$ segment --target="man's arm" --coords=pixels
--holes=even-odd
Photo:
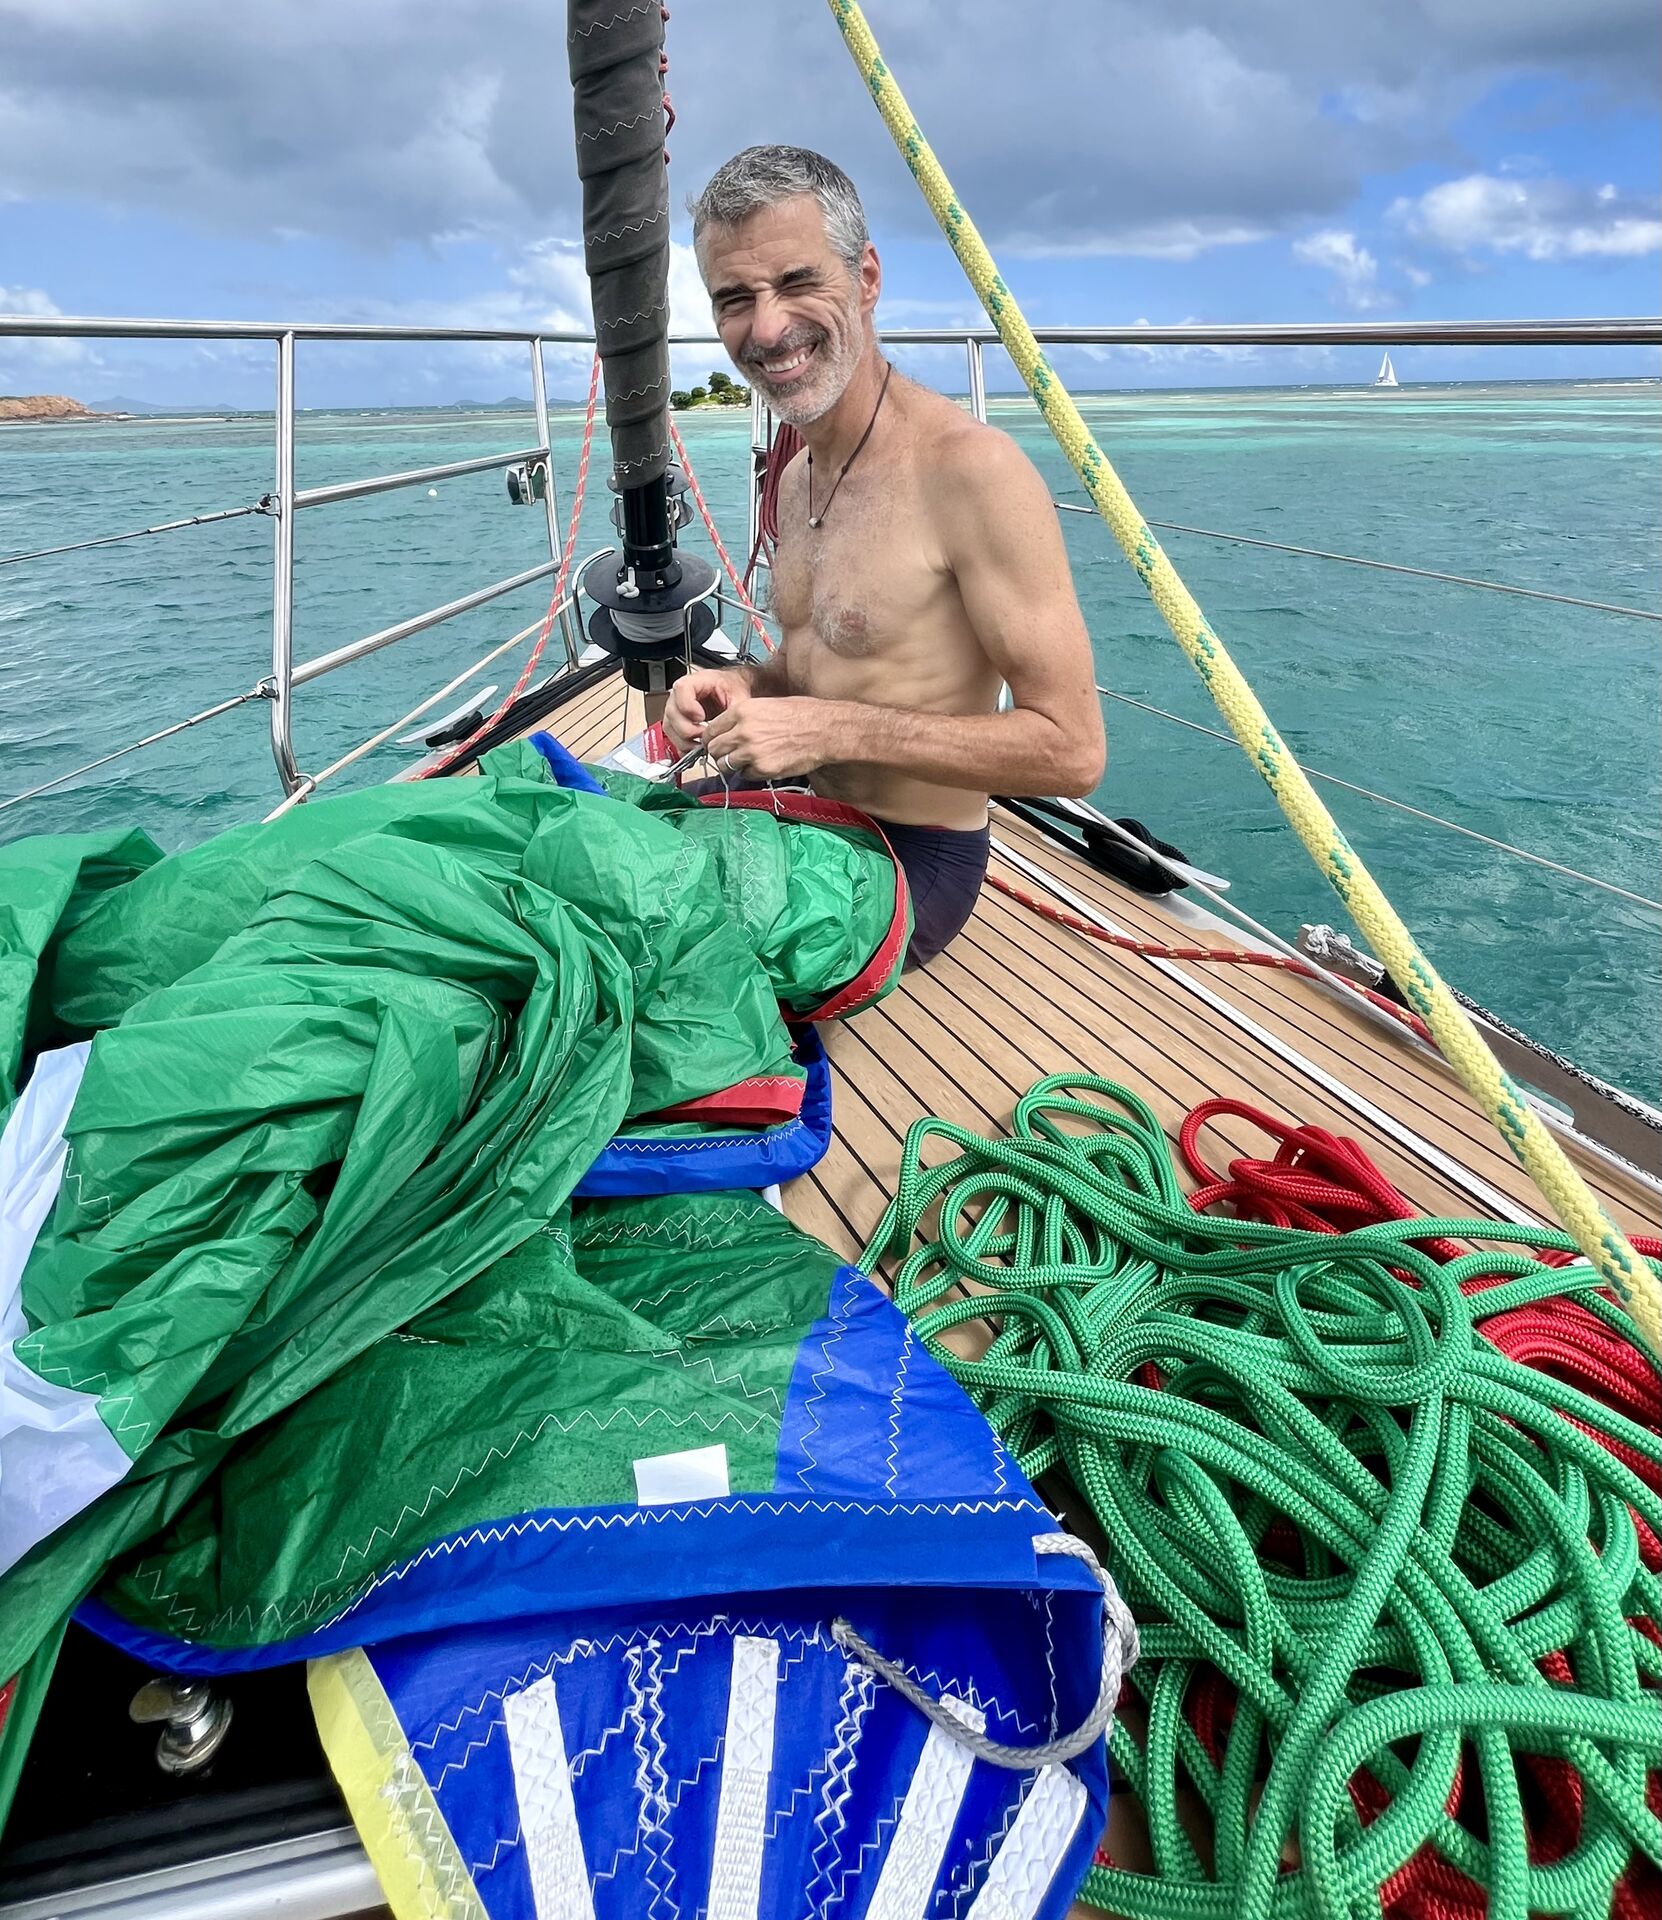
[[[792,698],[724,709],[709,731],[711,750],[726,752],[738,770],[761,779],[787,777],[830,763],[877,765],[935,784],[1016,795],[1083,795],[1093,790],[1103,774],[1105,743],[1088,636],[1074,592],[1062,538],[1044,482],[1023,453],[1002,433],[966,433],[955,438],[938,472],[940,526],[945,554],[976,637],[1011,691],[1013,707],[991,715],[943,715],[865,703]]]

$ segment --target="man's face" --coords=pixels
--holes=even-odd
[[[718,330],[731,360],[758,389],[778,418],[799,427],[819,419],[840,400],[855,371],[865,346],[865,320],[874,307],[881,282],[877,258],[869,244],[859,269],[853,273],[830,245],[817,201],[804,193],[733,225],[711,224],[699,238],[699,260]]]

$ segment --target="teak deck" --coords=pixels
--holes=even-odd
[[[1290,1121],[1316,1124],[1357,1139],[1414,1205],[1431,1214],[1486,1218],[1493,1207],[1418,1152],[1416,1136],[1534,1220],[1547,1217],[1532,1185],[1446,1065],[1431,1051],[1315,982],[1281,971],[1206,963],[1153,963],[1062,927],[987,887],[965,932],[928,967],[908,974],[888,1000],[826,1031],[834,1075],[835,1142],[818,1167],[783,1190],[787,1214],[846,1258],[857,1256],[895,1187],[904,1134],[922,1115],[939,1115],[984,1134],[1008,1129],[1016,1099],[1042,1075],[1073,1069],[1123,1082],[1147,1100],[1174,1141],[1185,1112],[1207,1098],[1229,1095]],[[1239,943],[1113,881],[1001,809],[993,809],[993,839],[1035,863],[1120,929],[1146,942],[1224,947]],[[579,757],[597,758],[642,726],[639,700],[614,676],[578,695],[546,723]],[[1572,1144],[1572,1158],[1625,1230],[1655,1230],[1658,1197],[1642,1183]],[[1216,1165],[1227,1151],[1267,1155],[1274,1145],[1251,1126],[1225,1118],[1207,1132]],[[993,870],[1040,898],[1045,889],[995,854]]]

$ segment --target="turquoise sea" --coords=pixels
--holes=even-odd
[[[1659,665],[1657,625],[1173,533],[1172,555],[1296,752],[1310,764],[1657,899],[1659,892]],[[1081,404],[1147,516],[1647,608],[1658,607],[1662,386],[1653,383],[1409,387],[1396,393],[1281,389],[1096,395]],[[254,517],[0,570],[0,799],[252,684],[268,669],[272,523]],[[1659,915],[1330,787],[1329,804],[1447,977],[1498,1012],[1594,1071],[1655,1099],[1658,1094]],[[295,658],[308,658],[546,557],[542,513],[511,508],[497,472],[307,512],[298,521]],[[270,419],[0,427],[0,558],[257,499],[272,483]],[[1344,916],[1238,749],[1114,703],[1102,806],[1139,817],[1233,884],[1236,899],[1282,931]],[[172,848],[268,810],[277,797],[263,705],[253,704],[0,816],[0,838],[131,822]],[[296,729],[301,765],[315,769],[394,718],[540,611],[534,586],[299,690]],[[1064,529],[1103,684],[1206,725],[1220,725],[1209,699],[1099,522],[1067,514]],[[297,459],[302,487],[523,446],[536,439],[528,412],[303,414]],[[684,417],[692,458],[732,546],[742,546],[748,418],[704,413]],[[1020,438],[1064,500],[1084,498],[1026,400],[993,400],[994,419]],[[387,777],[411,749],[389,745],[348,771],[340,785]],[[561,414],[554,429],[560,484],[569,487],[581,420]],[[605,494],[597,488],[585,513],[581,552],[610,543]],[[512,683],[514,655],[468,684]]]

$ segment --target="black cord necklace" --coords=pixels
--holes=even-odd
[[[865,430],[849,456],[842,465],[824,505],[817,516],[813,510],[813,454],[810,449],[807,457],[808,471],[808,527],[817,531],[821,526],[846,475],[865,447],[875,426],[893,371],[893,363],[887,363],[884,377],[873,412]]]

